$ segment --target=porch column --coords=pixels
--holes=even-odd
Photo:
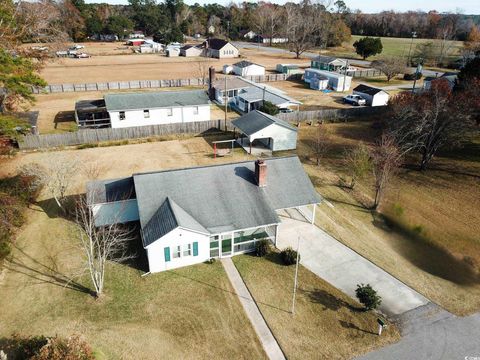
[[[315,219],[316,204],[313,204],[312,219],[311,223],[314,225]]]
[[[274,244],[277,249],[277,245],[278,229],[278,223],[275,227],[275,237]]]

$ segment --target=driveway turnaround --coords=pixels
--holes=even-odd
[[[239,273],[232,261],[231,258],[224,258],[221,260],[228,277],[236,293],[237,294],[244,309],[258,336],[267,355],[272,360],[285,360],[285,357],[277,342],[266,323],[257,306]]]
[[[355,298],[356,285],[362,283],[371,285],[382,298],[381,311],[390,316],[399,315],[428,303],[427,299],[371,262],[338,241],[316,226],[309,223],[290,213],[288,217],[280,212],[282,223],[278,229],[277,247],[281,249],[290,246],[296,250],[298,239],[300,235],[300,245],[301,263],[307,268],[318,276],[327,281],[353,298]]]

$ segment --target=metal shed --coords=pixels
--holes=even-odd
[[[249,153],[259,154],[268,151],[279,151],[296,149],[297,135],[297,129],[285,121],[257,110],[254,110],[231,122],[233,126],[240,131],[240,135],[236,141]]]

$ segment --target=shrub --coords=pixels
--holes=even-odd
[[[268,101],[264,101],[263,105],[259,108],[260,111],[270,115],[275,115],[279,113],[279,110],[277,106],[272,103]]]
[[[209,264],[213,264],[217,261],[216,260],[215,258],[211,258],[207,260],[206,263]]]
[[[418,80],[422,78],[422,73],[412,72],[414,73],[405,73],[403,77],[404,80],[408,80],[410,81],[415,80],[415,76],[417,81]]]
[[[401,217],[404,213],[404,209],[400,204],[396,203],[393,206],[393,211],[397,217]]]
[[[282,260],[284,264],[288,266],[291,265],[296,264],[297,258],[297,251],[293,250],[291,247],[287,247],[287,248],[281,251],[280,255]]]
[[[415,233],[419,235],[420,235],[424,234],[425,230],[423,225],[415,225],[412,229],[414,233]]]
[[[91,347],[83,340],[79,336],[75,335],[66,339],[58,337],[55,337],[48,339],[47,344],[44,345],[37,354],[32,357],[31,360],[61,360],[65,359],[72,360],[95,360]]]
[[[98,147],[98,144],[92,143],[85,143],[87,144],[82,144],[77,146],[77,149],[81,149],[94,148]]]
[[[268,241],[269,240],[261,240],[255,243],[255,252],[256,256],[263,257],[267,255],[270,251],[270,245]]]
[[[365,306],[366,310],[370,310],[375,309],[380,305],[382,301],[381,298],[373,288],[368,284],[366,285],[362,284],[358,284],[356,291],[356,296],[361,304]]]

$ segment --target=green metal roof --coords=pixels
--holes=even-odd
[[[173,91],[151,92],[126,93],[112,94],[104,95],[107,111],[114,111],[137,110],[158,108],[175,107],[206,105],[210,103],[207,93],[203,90],[193,90],[189,91]]]

